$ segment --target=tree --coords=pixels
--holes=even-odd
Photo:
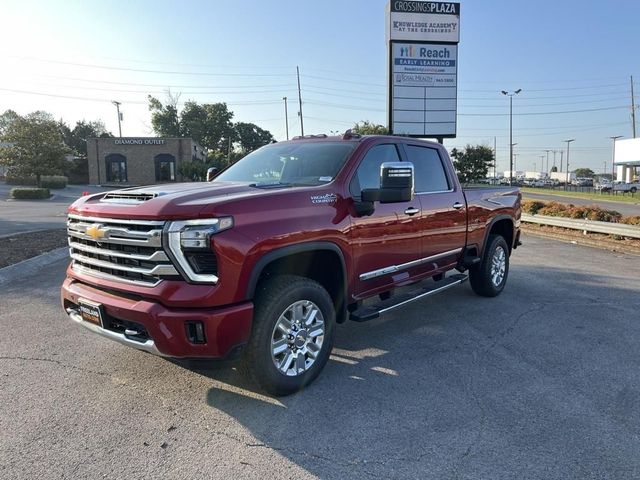
[[[552,174],[553,173],[558,172],[558,167],[554,165],[551,169]]]
[[[451,151],[451,155],[454,159],[453,163],[461,183],[468,183],[480,180],[486,178],[489,168],[494,164],[494,156],[493,151],[490,147],[482,145],[473,146],[467,145],[462,151],[455,148]]]
[[[75,155],[81,158],[87,158],[87,139],[92,138],[103,138],[114,137],[111,133],[107,131],[103,121],[87,121],[83,120],[77,122],[72,131],[66,124],[61,121],[58,123],[63,136],[64,142]]]
[[[181,135],[190,137],[202,145],[207,150],[224,150],[228,149],[229,139],[234,137],[233,132],[233,125],[231,121],[233,117],[233,112],[229,111],[226,103],[200,104],[193,101],[187,101],[179,116],[179,123]]]
[[[149,109],[151,113],[151,120],[152,126],[157,135],[168,137],[180,137],[181,133],[180,124],[177,107],[179,95],[173,95],[169,91],[167,94],[168,100],[164,106],[161,101],[150,95],[148,97],[149,105]]]
[[[595,177],[595,173],[592,169],[588,168],[579,168],[573,171],[575,172],[576,177],[580,177],[591,178]]]
[[[0,117],[0,137],[3,136],[10,125],[20,117],[15,111],[11,110],[6,110]]]
[[[269,131],[262,129],[256,125],[251,123],[238,122],[234,124],[233,128],[235,135],[235,139],[244,153],[249,153],[261,147],[270,143],[275,139]]]
[[[367,120],[360,122],[355,124],[351,129],[353,133],[363,135],[385,135],[389,134],[388,128],[382,125],[378,124],[374,124]]]
[[[2,140],[13,145],[0,149],[0,164],[9,167],[11,174],[17,177],[36,177],[36,185],[40,188],[42,175],[58,174],[63,171],[64,157],[69,151],[63,141],[63,137],[58,124],[49,113],[37,111],[23,117],[19,116],[9,123],[2,135]]]

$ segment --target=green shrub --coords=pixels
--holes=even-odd
[[[23,188],[18,187],[10,189],[10,198],[17,199],[48,199],[50,196],[50,192],[48,188]]]
[[[64,176],[42,176],[41,179],[42,188],[59,189],[66,188],[68,179]],[[6,183],[10,185],[31,186],[36,186],[36,177],[15,177],[8,174],[6,177]]]

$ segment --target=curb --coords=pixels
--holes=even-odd
[[[3,268],[0,268],[0,286],[3,286],[8,283],[24,277],[25,275],[29,275],[44,267],[68,257],[68,247],[62,247],[37,256]]]

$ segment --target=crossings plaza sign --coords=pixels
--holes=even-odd
[[[386,28],[389,65],[389,88],[388,123],[392,134],[436,138],[452,138],[456,136],[457,96],[457,46],[460,36],[460,3],[417,1],[391,0],[387,6],[387,23]]]

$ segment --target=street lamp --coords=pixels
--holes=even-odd
[[[513,127],[512,120],[512,100],[514,96],[520,93],[523,89],[518,89],[510,93],[509,91],[503,90],[500,92],[504,95],[509,96],[510,111],[509,115],[510,121],[510,186],[514,185],[513,184],[513,132],[512,125]]]
[[[612,173],[610,187],[611,185],[611,194],[613,194],[613,186],[615,170],[615,150],[616,140],[623,137],[624,136],[619,135],[615,136],[608,137],[613,140],[612,157]]]
[[[546,171],[548,177],[549,169],[549,153],[553,150],[545,150],[546,154]]]
[[[567,169],[565,179],[565,190],[567,190],[568,181],[569,175],[569,146],[571,142],[575,141],[575,139],[568,139],[570,140],[565,140],[563,141],[567,143],[567,150],[566,169]]]
[[[287,98],[287,97],[286,96],[282,98],[284,101],[285,118],[286,132],[286,139],[289,140],[289,139],[288,117]]]
[[[115,105],[117,110],[118,121],[119,131],[119,137],[122,137],[121,124],[121,119],[122,119],[119,107],[121,104],[121,102],[113,100],[115,101],[110,102]]]

